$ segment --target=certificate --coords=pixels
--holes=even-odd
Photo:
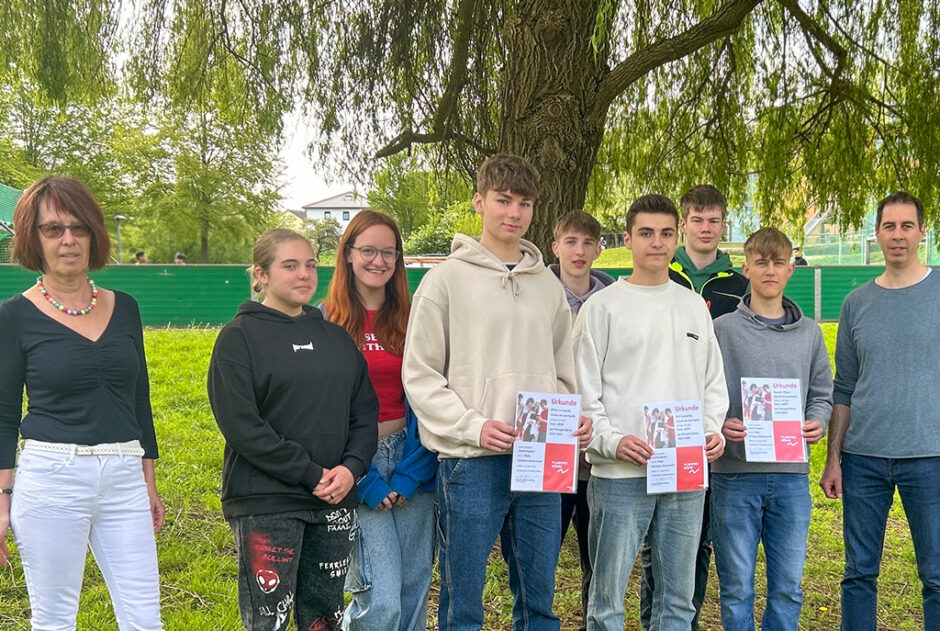
[[[701,490],[707,488],[707,466],[702,408],[702,403],[697,399],[646,403],[643,407],[647,443],[653,448],[653,455],[647,463],[647,494]]]
[[[554,492],[573,493],[577,491],[578,456],[579,452],[578,437],[573,435],[579,425],[581,401],[580,395],[530,392],[518,392],[516,404],[515,426],[520,438],[514,442],[511,475],[511,491]]]
[[[742,420],[746,428],[745,445],[745,457],[748,462],[808,462],[808,451],[802,433],[804,419],[801,382],[797,379],[743,377],[741,382]]]

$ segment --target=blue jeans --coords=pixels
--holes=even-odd
[[[650,628],[654,631],[688,631],[695,612],[692,602],[696,553],[698,549],[701,531],[704,491],[647,495],[645,478],[608,479],[591,476],[588,486],[588,501],[591,517],[589,533],[589,544],[594,572],[591,584],[587,630],[620,631],[624,627],[624,598],[630,573],[644,538],[648,536],[653,557],[654,588]]]
[[[701,610],[706,594],[712,554],[712,543],[709,526],[710,522],[710,489],[706,489],[705,493],[702,524],[699,546],[696,557],[694,590],[692,600],[695,613],[691,625],[691,631],[699,631],[699,622]],[[652,598],[654,587],[651,553],[648,541],[644,541],[641,551],[640,621],[643,631],[649,631],[652,608]]]
[[[846,561],[842,587],[842,630],[847,631],[874,631],[876,627],[877,580],[879,572],[887,518],[897,488],[909,523],[922,590],[925,630],[940,631],[940,457],[901,459],[881,458],[842,453],[843,492],[843,518]]]
[[[374,510],[362,503],[357,510],[358,521],[345,587],[354,597],[344,613],[343,630],[425,631],[426,625],[428,592],[431,581],[435,529],[434,516],[435,495],[431,492],[417,492],[405,506]],[[404,430],[379,439],[378,450],[372,462],[387,483],[397,464],[402,460],[405,434]]]
[[[801,583],[806,554],[811,505],[807,475],[796,473],[742,473],[732,474],[712,473],[711,502],[711,531],[719,580],[722,625],[725,631],[753,631],[755,627],[754,614],[754,581],[759,541],[763,543],[766,559],[767,597],[761,627],[765,631],[794,631],[798,628],[803,597]]]
[[[518,631],[559,631],[560,619],[552,613],[554,578],[560,546],[560,501],[558,493],[514,493],[509,491],[511,456],[500,455],[462,459],[445,459],[441,461],[437,480],[440,552],[439,565],[441,584],[439,607],[439,630],[444,631],[476,631],[484,626],[484,611],[482,600],[488,558],[498,535],[501,542],[501,550],[508,567],[509,583],[513,596],[513,630]]]

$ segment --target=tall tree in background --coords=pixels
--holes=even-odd
[[[694,181],[711,181],[728,191],[732,203],[751,197],[765,220],[804,220],[807,206],[836,209],[843,224],[857,223],[877,195],[902,186],[915,192],[933,209],[939,197],[940,127],[937,123],[940,11],[937,0],[678,0],[671,2],[592,0],[352,0],[317,5],[305,0],[151,0],[132,24],[140,25],[131,74],[142,91],[180,105],[214,92],[216,75],[237,75],[244,90],[227,92],[235,112],[251,110],[261,126],[278,131],[282,115],[300,102],[319,125],[310,135],[317,156],[343,174],[372,170],[379,159],[426,145],[439,163],[469,175],[483,157],[496,151],[511,151],[527,157],[541,170],[544,190],[530,235],[545,249],[555,217],[590,200],[602,206],[613,190],[621,197],[652,189],[675,194]],[[90,44],[75,29],[84,21],[68,14],[68,3],[56,3],[48,16],[29,15],[44,9],[24,0],[11,0],[0,14],[0,28],[60,32],[64,43],[57,46],[31,31],[21,50],[54,50],[31,55],[22,67],[54,96],[70,85],[87,86],[110,62],[106,44],[117,22],[118,0],[84,0]]]
[[[442,215],[451,204],[470,201],[472,190],[457,171],[428,171],[418,158],[400,153],[389,157],[374,175],[374,184],[368,194],[369,206],[391,215],[396,219],[405,240],[416,230],[426,226],[433,217]]]
[[[35,3],[12,0],[0,9],[9,47],[0,52],[8,62],[0,72],[2,114],[0,118],[0,138],[8,143],[11,154],[29,167],[9,170],[19,186],[46,172],[68,173],[84,181],[98,198],[108,219],[119,213],[133,219],[122,226],[126,252],[146,248],[152,261],[171,260],[175,251],[186,251],[193,262],[242,262],[249,260],[254,237],[274,222],[278,199],[277,173],[280,166],[276,153],[280,137],[280,116],[266,115],[251,104],[250,69],[234,54],[234,40],[215,57],[205,40],[220,30],[220,16],[198,2],[179,6],[171,13],[153,11],[155,22],[121,34],[117,26],[120,5],[94,0],[78,3]],[[111,51],[138,50],[124,67],[116,67]],[[144,63],[145,47],[160,49],[160,54]]]

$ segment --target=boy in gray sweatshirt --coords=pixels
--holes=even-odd
[[[721,350],[731,405],[722,429],[727,442],[725,454],[712,465],[711,526],[719,582],[722,623],[725,631],[754,630],[754,581],[758,544],[762,540],[766,556],[767,594],[762,624],[763,629],[797,629],[802,605],[801,580],[805,561],[811,502],[808,485],[808,462],[747,462],[745,454],[745,408],[755,396],[763,421],[770,422],[770,389],[754,395],[742,392],[742,378],[757,378],[760,382],[799,379],[804,419],[802,438],[811,445],[822,438],[831,413],[833,384],[828,356],[819,325],[803,316],[798,306],[782,294],[793,271],[791,242],[781,231],[766,227],[752,234],[744,245],[746,261],[742,271],[750,281],[751,292],[743,297],[736,310],[715,320],[715,330]]]

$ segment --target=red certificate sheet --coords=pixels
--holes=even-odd
[[[804,405],[800,379],[746,377],[741,379],[742,418],[746,428],[745,453],[747,462],[807,462],[808,451],[802,435]]]
[[[644,405],[643,410],[648,444],[653,448],[654,454],[647,464],[647,490],[648,494],[700,490],[707,488],[707,467],[702,408],[700,400],[655,401]]]
[[[515,425],[521,438],[514,443],[511,480],[511,490],[518,491],[575,493],[577,489],[578,461],[579,451],[578,440],[573,434],[578,427],[580,416],[580,395],[521,391],[517,394]]]

